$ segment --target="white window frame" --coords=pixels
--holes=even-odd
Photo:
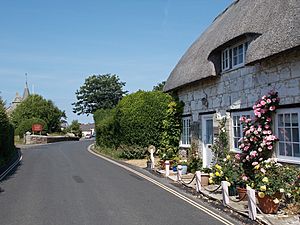
[[[253,118],[254,114],[253,115],[253,111],[241,111],[239,112],[232,112],[231,115],[231,138],[232,142],[231,147],[231,151],[238,152],[240,152],[240,150],[239,148],[235,146],[235,138],[239,138],[243,137],[243,128],[242,124],[239,120],[242,116],[249,117],[249,118]],[[237,126],[236,126],[235,122],[234,117],[239,117],[238,121],[240,130],[240,136],[236,137],[235,134],[235,128],[239,127]]]
[[[248,47],[248,41],[243,41],[245,42],[240,42],[223,50],[221,53],[221,68],[222,72],[229,71],[229,70],[239,68],[245,65],[245,60],[246,54]],[[242,44],[243,51],[242,49],[243,53],[242,54],[243,58],[242,62],[239,63],[239,46],[241,46]],[[234,49],[237,48],[237,64],[234,65]],[[226,54],[226,52],[228,57],[226,58],[224,58],[225,53]],[[225,64],[227,61],[227,67],[226,64]]]
[[[180,147],[184,147],[187,148],[191,147],[191,117],[182,117],[182,130],[180,142]]]
[[[291,140],[291,143],[299,143],[300,145],[300,108],[290,108],[288,109],[278,109],[275,116],[275,130],[274,134],[279,138],[279,131],[278,133],[279,123],[278,118],[279,114],[286,114],[297,113],[298,115],[298,132],[299,138],[298,142],[292,142]],[[278,159],[278,161],[283,162],[296,164],[300,164],[300,157],[288,156],[286,156],[280,155],[280,151],[279,146],[280,148],[280,143],[286,143],[286,141],[283,141],[279,140],[276,146],[276,150],[275,152]],[[293,135],[291,131],[291,136]],[[293,127],[291,124],[291,128]],[[288,143],[290,143],[289,141]]]

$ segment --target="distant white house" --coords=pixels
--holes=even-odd
[[[94,135],[95,131],[95,124],[93,123],[89,123],[87,124],[80,124],[80,128],[82,132],[82,137],[86,137],[88,135]]]

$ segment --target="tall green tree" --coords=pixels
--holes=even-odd
[[[161,81],[163,82],[156,84],[158,85],[153,86],[153,91],[163,91],[163,89],[165,85],[166,81]]]
[[[111,109],[117,105],[118,103],[127,92],[123,90],[124,85],[125,87],[125,82],[121,82],[118,76],[114,74],[115,75],[107,74],[102,75],[93,75],[86,78],[85,82],[76,93],[77,102],[73,102],[73,112],[79,114],[77,115],[84,114],[88,114],[86,115],[92,114],[98,109]]]
[[[71,132],[72,133],[78,137],[81,137],[82,136],[82,132],[80,128],[80,122],[79,124],[78,120],[73,120],[70,125],[67,129],[67,132]]]
[[[18,105],[16,109],[12,112],[11,116],[11,120],[15,127],[15,128],[19,128],[18,127],[23,120],[28,119],[36,118],[41,119],[45,121],[48,129],[47,132],[52,133],[50,132],[60,131],[60,124],[61,118],[66,118],[65,112],[60,110],[51,100],[47,100],[42,97],[43,96],[38,95],[34,94],[36,95],[31,95]]]

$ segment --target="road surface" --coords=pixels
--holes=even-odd
[[[0,194],[0,225],[96,225],[100,224],[107,225],[180,225],[196,224],[211,225],[231,224],[225,221],[223,222],[197,208],[160,187],[137,175],[88,152],[87,148],[91,141],[86,141],[57,143],[47,145],[30,147],[22,150],[23,156],[22,162],[14,173],[1,182],[0,186],[6,191]],[[233,225],[239,223],[228,218]]]

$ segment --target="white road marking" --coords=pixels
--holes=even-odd
[[[176,191],[168,187],[149,177],[143,174],[117,162],[98,154],[91,150],[91,146],[93,146],[91,144],[88,148],[88,151],[92,154],[96,155],[96,156],[101,158],[112,163],[129,171],[143,178],[156,185],[172,194],[188,203],[193,206],[204,212],[218,220],[224,224],[229,225],[234,225],[234,224],[226,219],[207,208],[192,200],[183,195]]]

